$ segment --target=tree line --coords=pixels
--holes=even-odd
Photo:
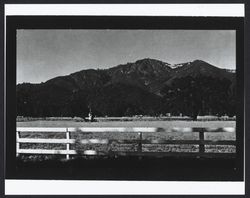
[[[225,115],[232,116],[236,115],[236,87],[234,83],[226,78],[222,79],[210,77],[194,77],[189,76],[181,78],[175,78],[171,83],[164,85],[158,94],[151,93],[147,90],[131,85],[119,83],[106,85],[101,87],[97,87],[75,90],[69,90],[56,85],[46,85],[46,83],[39,85],[34,85],[24,86],[17,88],[17,115],[21,116],[40,117],[69,117],[87,117],[90,106],[93,113],[97,116],[124,116],[145,115],[154,116],[165,115],[169,113],[172,115],[179,115],[190,116],[195,120],[198,115]]]

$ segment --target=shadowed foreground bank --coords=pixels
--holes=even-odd
[[[78,179],[87,180],[145,180],[180,181],[242,181],[242,170],[239,169],[239,164],[236,163],[236,159],[218,159],[213,158],[209,159],[197,158],[184,158],[168,157],[164,158],[144,157],[143,158],[122,156],[117,158],[111,158],[85,159],[81,158],[67,161],[52,160],[37,162],[17,160],[16,176],[20,179],[55,179],[80,180]]]

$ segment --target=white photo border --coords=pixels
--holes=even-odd
[[[122,195],[178,195],[185,195],[189,194],[196,195],[245,195],[245,182],[199,182],[165,181],[107,181],[69,180],[19,180],[5,179],[5,195]],[[5,4],[5,32],[6,30],[6,16],[37,16],[35,15],[44,16],[48,15],[53,16],[58,16],[62,15],[67,16],[146,16],[186,16],[199,17],[203,16],[224,17],[245,17],[245,4]]]

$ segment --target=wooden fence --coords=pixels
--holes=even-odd
[[[76,143],[76,139],[70,139],[70,133],[101,133],[105,132],[126,133],[136,133],[138,138],[134,139],[125,139],[119,140],[111,139],[103,138],[105,139],[97,138],[81,139],[80,142],[82,144],[102,144],[109,145],[113,142],[124,144],[137,144],[137,151],[128,151],[124,152],[118,151],[112,152],[112,154],[119,155],[155,156],[183,156],[206,157],[235,157],[237,151],[231,152],[210,152],[206,151],[205,145],[228,145],[236,149],[236,140],[220,140],[216,141],[212,140],[206,140],[204,137],[204,133],[210,132],[211,133],[223,132],[224,133],[235,133],[235,128],[231,127],[217,128],[176,128],[166,129],[145,127],[141,128],[124,128],[120,127],[116,128],[103,128],[105,127],[97,128],[90,127],[88,128],[38,128],[22,127],[18,127],[16,133],[16,152],[17,156],[20,154],[54,154],[65,155],[68,160],[70,157],[70,155],[75,155],[79,153],[76,150],[70,149],[70,145]],[[198,145],[198,152],[158,152],[144,151],[142,146],[146,144],[155,145],[155,144],[176,145]],[[154,134],[159,132],[170,133],[174,132],[191,133],[199,133],[199,140],[186,140],[156,139],[152,140],[144,139],[143,136],[144,133],[152,133]],[[66,144],[66,149],[61,150],[51,149],[26,149],[20,148],[20,144],[24,143],[30,143],[35,144],[39,143],[52,144]],[[65,133],[66,135],[64,139],[32,138],[22,137],[21,133]],[[98,151],[94,150],[85,150],[81,155],[98,155]]]

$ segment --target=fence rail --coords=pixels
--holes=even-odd
[[[236,148],[236,140],[220,140],[216,141],[204,139],[204,133],[210,132],[215,133],[219,132],[228,133],[235,133],[235,127],[213,128],[187,128],[189,127],[181,128],[177,127],[169,129],[156,128],[152,127],[140,127],[130,128],[120,127],[112,128],[108,127],[98,128],[91,127],[79,128],[40,128],[22,127],[18,127],[16,133],[16,154],[53,154],[66,155],[66,159],[70,159],[70,155],[74,155],[78,154],[76,150],[71,150],[69,146],[76,143],[76,139],[70,138],[70,133],[101,133],[105,132],[122,133],[124,132],[129,133],[137,133],[138,139],[119,139],[95,138],[81,139],[80,142],[82,144],[100,144],[109,145],[113,143],[124,144],[137,144],[137,151],[126,152],[122,151],[112,151],[112,154],[119,155],[133,155],[146,156],[150,155],[161,156],[175,156],[178,154],[178,156],[185,156],[208,157],[234,157],[236,153],[235,152],[223,153],[215,153],[207,152],[204,145],[227,145],[232,146]],[[173,145],[197,145],[199,149],[198,152],[160,152],[143,151],[143,145],[148,145],[148,144],[152,145],[156,144]],[[159,133],[157,132],[171,133],[175,132],[190,133],[199,133],[199,140],[181,140],[159,139],[147,140],[142,137],[143,133]],[[48,144],[66,144],[66,149],[54,150],[56,149],[21,149],[19,145],[24,143],[39,144],[39,143]],[[51,139],[45,138],[27,138],[21,137],[21,133],[62,133],[66,134],[65,138],[61,139],[55,138]],[[85,150],[81,155],[98,155],[98,151],[92,150]]]

